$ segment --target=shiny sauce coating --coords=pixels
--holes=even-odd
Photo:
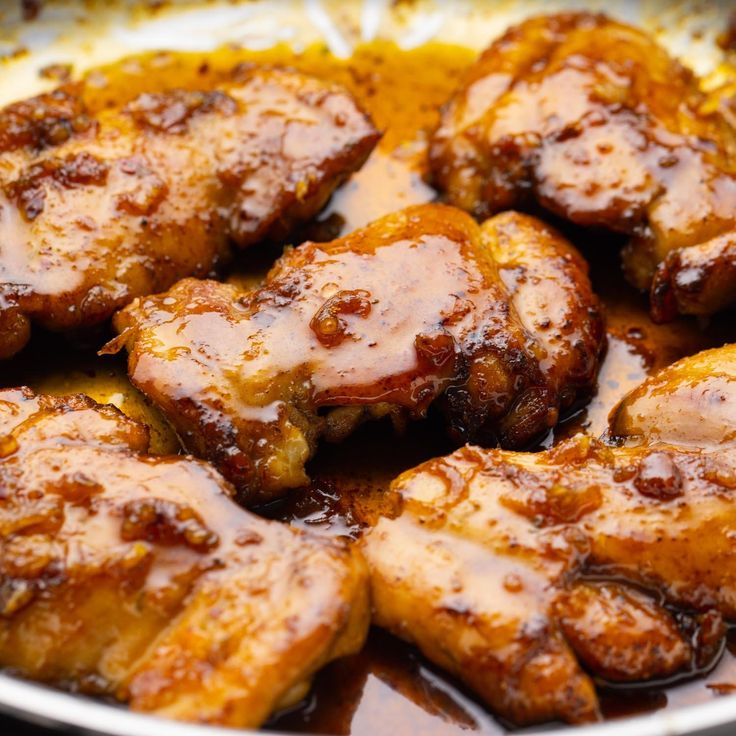
[[[438,195],[425,181],[427,134],[439,121],[439,106],[447,100],[475,55],[467,49],[433,44],[407,52],[390,45],[375,43],[359,48],[351,59],[340,61],[318,46],[298,55],[283,46],[259,53],[228,49],[209,54],[163,54],[140,56],[90,74],[85,99],[92,109],[118,104],[145,91],[153,92],[177,86],[206,88],[214,85],[237,63],[250,60],[280,63],[346,85],[357,97],[385,135],[363,169],[337,192],[320,218],[295,239],[329,240],[406,205],[433,200]],[[426,661],[413,649],[382,632],[375,631],[363,653],[330,666],[317,679],[312,692],[302,704],[270,722],[273,728],[340,734],[452,734],[476,730],[489,735],[506,732],[460,685]],[[728,314],[704,324],[688,318],[669,325],[654,326],[648,318],[646,300],[626,284],[620,272],[618,242],[585,250],[586,240],[578,230],[567,234],[591,261],[593,285],[606,306],[609,337],[608,352],[599,377],[597,396],[585,407],[573,412],[543,444],[548,444],[582,429],[597,437],[605,429],[608,413],[621,396],[653,372],[683,356],[736,339]],[[356,534],[359,526],[340,497],[356,493],[368,510],[380,514],[385,498],[381,492],[395,475],[421,462],[450,450],[439,425],[430,420],[413,426],[400,440],[382,423],[362,429],[342,444],[322,447],[310,466],[311,488],[293,494],[285,503],[266,509],[267,513],[328,534]],[[24,354],[0,367],[0,385],[28,384],[51,393],[86,392],[98,400],[118,403],[128,413],[153,422],[163,447],[177,440],[125,378],[123,357],[93,357],[109,334],[87,336],[72,349],[66,341],[38,332]],[[709,700],[719,691],[708,686],[736,683],[736,661],[728,652],[708,677],[669,687],[665,684],[630,691],[602,691],[602,708],[608,716],[624,716]],[[281,251],[275,248],[264,253],[254,250],[237,257],[227,279],[239,285],[257,284]]]

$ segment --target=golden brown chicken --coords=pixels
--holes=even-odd
[[[143,94],[121,109],[110,109],[93,116],[85,109],[81,87],[68,87],[0,110],[0,358],[15,354],[28,341],[32,321],[53,330],[67,330],[99,323],[134,297],[162,290],[186,275],[209,275],[226,254],[228,238],[243,248],[265,238],[283,238],[295,224],[315,215],[338,184],[363,163],[379,137],[370,120],[344,90],[298,73],[260,67],[241,69],[231,83],[207,92],[178,90],[156,94]]]
[[[581,225],[602,227],[631,236],[623,256],[629,280],[641,289],[651,289],[651,310],[655,321],[671,320],[677,314],[713,314],[736,300],[736,132],[719,112],[706,112],[706,98],[694,76],[645,33],[601,15],[574,13],[533,18],[512,28],[485,51],[447,107],[430,146],[434,175],[450,202],[481,217],[534,200],[556,214]]]
[[[714,449],[720,446],[736,445],[736,345],[728,345],[704,351],[680,360],[653,375],[626,396],[611,413],[609,433],[611,439],[625,442],[627,446],[662,442],[684,446]]]
[[[26,388],[0,391],[0,666],[24,676],[125,700],[135,709],[184,720],[242,726],[258,726],[275,709],[303,696],[312,674],[328,660],[360,649],[367,630],[368,609],[365,565],[356,551],[253,516],[231,501],[232,489],[209,465],[187,457],[155,457],[144,454],[148,444],[147,430],[110,406],[101,406],[81,395],[62,398],[35,395]]]
[[[430,461],[401,475],[393,484],[395,512],[379,520],[360,542],[371,571],[374,623],[417,645],[430,659],[465,681],[499,714],[520,724],[558,719],[574,722],[598,718],[597,696],[589,673],[611,681],[625,682],[661,678],[704,667],[719,653],[724,631],[721,616],[734,618],[736,607],[736,450],[711,455],[664,446],[653,449],[608,447],[593,438],[579,436],[543,453],[522,453],[466,447],[445,458]],[[681,607],[676,617],[662,604]]]
[[[584,260],[558,233],[533,218],[509,212],[479,226],[462,211],[440,205],[421,205],[390,215],[352,234],[325,244],[307,243],[283,255],[260,288],[248,293],[211,281],[184,280],[162,295],[137,300],[114,318],[120,335],[106,350],[129,349],[129,377],[168,417],[189,450],[212,461],[242,492],[247,503],[263,501],[307,481],[304,468],[320,437],[337,442],[366,419],[390,416],[396,424],[422,416],[435,401],[445,413],[451,433],[459,442],[468,439],[520,447],[556,423],[559,413],[593,388],[604,337],[596,298],[592,294]]]

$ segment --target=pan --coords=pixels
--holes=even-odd
[[[283,43],[298,52],[321,44],[334,58],[346,60],[366,44],[393,42],[404,53],[438,44],[464,47],[468,53],[477,53],[509,26],[532,14],[567,9],[600,10],[649,30],[674,54],[703,77],[707,89],[717,90],[736,78],[717,43],[736,3],[650,0],[615,3],[529,0],[460,1],[418,0],[414,2],[302,0],[253,0],[246,2],[180,0],[166,3],[63,1],[48,3],[0,3],[0,106],[55,86],[71,68],[76,77],[129,57],[163,50],[201,55],[222,48],[241,48],[265,53]],[[155,733],[159,736],[213,736],[232,732],[228,729],[183,724],[133,713],[120,706],[62,692],[0,673],[0,711],[9,719],[0,728],[9,734],[22,724],[52,731],[127,736]],[[613,719],[598,725],[570,728],[552,726],[522,730],[528,734],[548,732],[578,736],[611,736],[628,732],[640,736],[717,736],[736,733],[736,696],[707,697],[687,685],[670,707],[631,717]],[[426,682],[438,682],[472,717],[463,725],[452,724],[440,712],[428,721],[403,719],[406,732],[449,733],[469,728],[488,734],[506,732],[454,683],[445,681],[420,660],[416,666]],[[388,722],[366,703],[349,728],[352,734],[388,732]],[[378,204],[379,210],[345,221],[346,230],[384,213],[388,205]],[[295,719],[275,719],[267,728],[270,733],[284,734]],[[420,199],[430,196],[415,181],[406,191]],[[11,379],[0,375],[0,385],[10,385]],[[406,697],[405,712],[413,706]]]

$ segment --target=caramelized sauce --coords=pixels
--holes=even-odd
[[[96,355],[98,341],[103,341],[104,337],[87,335],[81,344],[71,344],[61,336],[45,334],[40,331],[37,337],[16,359],[0,364],[0,388],[28,385],[38,392],[61,396],[76,393],[85,393],[96,401],[115,405],[129,416],[148,425],[150,429],[150,451],[159,454],[174,454],[179,451],[179,441],[161,415],[127,379],[125,361],[121,359],[100,360]],[[53,362],[49,361],[49,355],[53,355]]]
[[[178,87],[207,89],[223,78],[235,64],[250,62],[284,64],[343,84],[356,95],[385,135],[364,168],[339,190],[315,224],[306,229],[304,237],[328,240],[411,203],[433,200],[437,195],[426,182],[426,134],[439,120],[438,106],[447,100],[474,55],[469,49],[433,43],[409,52],[382,41],[359,47],[350,60],[335,59],[320,45],[298,54],[282,44],[261,53],[226,47],[212,54],[184,53],[145,54],[87,74],[87,102],[94,110],[122,103],[140,94]],[[270,728],[341,734],[407,733],[444,734],[473,730],[491,735],[506,732],[481,705],[449,677],[426,663],[414,649],[376,630],[363,653],[330,665],[318,676],[311,694],[297,707],[271,720]],[[704,324],[687,318],[660,327],[649,321],[646,299],[625,283],[621,274],[617,243],[606,245],[598,235],[586,256],[591,260],[593,282],[607,309],[609,346],[593,401],[568,417],[544,444],[581,431],[597,436],[606,429],[607,415],[615,403],[647,375],[685,355],[736,339],[728,314]],[[342,444],[323,446],[311,464],[312,487],[293,493],[286,501],[263,512],[324,534],[355,536],[360,527],[340,499],[343,493],[358,494],[363,505],[378,515],[388,502],[384,491],[395,474],[452,449],[432,416],[397,439],[386,421],[362,429]],[[83,344],[37,332],[29,348],[14,360],[0,365],[0,386],[25,384],[50,393],[86,392],[99,401],[110,401],[153,427],[153,451],[169,453],[179,446],[176,438],[158,414],[127,381],[122,356],[94,356],[107,335],[92,335]],[[706,701],[736,684],[736,661],[731,646],[708,677],[673,686],[601,693],[605,714],[613,718]],[[259,282],[280,250],[276,247],[254,249],[237,257],[227,279],[247,287]],[[581,248],[587,239],[574,231],[568,233]]]
[[[424,736],[448,736],[472,731],[493,735],[507,732],[464,689],[429,663],[413,648],[378,629],[373,629],[365,648],[360,654],[338,661],[317,676],[310,696],[299,706],[273,719],[266,728],[285,731],[308,731],[325,734],[354,734],[358,736],[372,736],[376,734],[420,734]]]
[[[3,539],[0,560],[3,584],[0,600],[0,660],[7,669],[28,678],[69,687],[76,691],[124,698],[134,710],[197,722],[247,727],[259,725],[279,703],[294,702],[291,694],[323,662],[358,650],[367,632],[370,614],[364,563],[349,549],[324,538],[302,536],[286,525],[265,521],[236,507],[226,482],[209,466],[192,458],[143,456],[148,439],[145,429],[110,407],[101,407],[85,397],[37,397],[26,388],[0,391],[0,431],[5,438],[0,449],[0,479]],[[192,684],[202,699],[187,696]],[[216,648],[216,676],[211,676]]]
[[[447,44],[431,43],[411,51],[402,51],[393,43],[378,41],[358,47],[350,60],[336,59],[324,46],[316,45],[299,54],[283,43],[265,51],[250,51],[234,48],[224,48],[212,54],[171,52],[141,55],[88,73],[86,101],[92,111],[126,102],[143,92],[161,91],[175,87],[198,89],[210,87],[225,79],[236,64],[255,63],[284,65],[343,85],[357,97],[384,135],[378,148],[359,172],[337,193],[319,218],[321,222],[333,222],[333,229],[320,240],[326,240],[359,227],[383,215],[409,205],[434,200],[436,192],[422,179],[427,170],[426,150],[427,134],[439,123],[439,108],[448,98],[475,55],[471,50]]]

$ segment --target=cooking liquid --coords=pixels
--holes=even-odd
[[[335,194],[319,218],[292,240],[328,240],[402,207],[435,199],[438,195],[427,183],[426,151],[428,134],[438,121],[438,107],[448,98],[475,54],[465,48],[433,43],[408,52],[382,41],[360,46],[349,60],[336,59],[321,45],[298,54],[283,45],[259,53],[228,47],[211,54],[189,53],[144,54],[88,73],[85,97],[93,110],[124,103],[140,93],[177,87],[207,89],[226,77],[235,64],[252,62],[282,64],[344,85],[356,96],[385,135],[365,166]],[[301,704],[273,718],[266,728],[337,734],[451,734],[473,730],[488,734],[506,733],[507,728],[496,720],[462,686],[425,661],[415,649],[376,629],[363,652],[330,665],[316,677],[312,692]],[[605,430],[609,412],[619,399],[650,373],[686,355],[736,339],[736,330],[725,316],[706,323],[686,318],[660,327],[650,322],[645,298],[625,283],[620,271],[616,239],[567,228],[567,234],[590,260],[593,285],[606,306],[609,340],[608,351],[600,373],[597,393],[586,407],[578,408],[539,444],[543,448],[580,430],[598,436]],[[311,487],[295,491],[284,501],[263,510],[265,514],[323,534],[353,536],[360,530],[344,498],[357,495],[361,504],[380,514],[383,490],[399,472],[452,449],[438,422],[431,418],[413,426],[398,440],[387,422],[365,426],[343,444],[322,447],[310,465]],[[50,393],[86,392],[98,401],[110,402],[152,427],[152,452],[177,452],[178,440],[163,419],[127,381],[124,356],[97,357],[95,352],[110,334],[102,329],[73,342],[35,330],[31,346],[14,360],[0,365],[0,386],[26,385]],[[613,718],[706,701],[736,685],[736,659],[729,648],[710,674],[684,683],[623,690],[601,687],[601,701],[605,716]],[[235,256],[225,278],[246,288],[258,283],[280,252],[280,246],[264,246]]]

